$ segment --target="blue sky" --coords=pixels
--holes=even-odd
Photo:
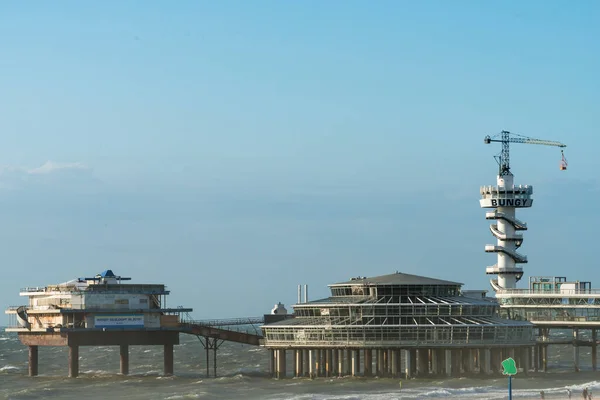
[[[165,282],[172,291],[170,303],[194,307],[197,318],[257,315],[268,311],[275,302],[294,303],[297,284],[309,284],[311,298],[327,296],[326,284],[361,275],[370,276],[400,271],[462,281],[470,288],[489,288],[483,268],[496,262],[482,248],[493,241],[478,202],[480,185],[494,184],[497,168],[492,156],[501,149],[483,144],[483,136],[505,129],[536,138],[564,141],[570,165],[567,172],[558,171],[560,150],[550,147],[514,145],[511,159],[517,183],[535,185],[534,207],[519,214],[530,226],[521,251],[530,257],[527,274],[560,275],[597,282],[594,231],[600,219],[593,205],[598,192],[600,53],[598,46],[600,7],[595,1],[480,1],[305,1],[301,2],[249,1],[124,1],[39,3],[4,2],[0,6],[0,219],[4,277],[0,281],[0,305],[19,304],[18,287],[55,283],[110,268],[139,282]]]

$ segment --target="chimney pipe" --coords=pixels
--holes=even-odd
[[[307,303],[308,301],[308,285],[306,285],[308,284],[304,285],[304,303]]]
[[[297,292],[297,303],[301,303],[301,285],[298,285]]]

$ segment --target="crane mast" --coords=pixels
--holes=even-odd
[[[532,138],[520,135],[514,134],[508,131],[503,131],[498,135],[492,137],[488,135],[484,139],[484,143],[489,144],[492,142],[500,142],[502,145],[502,149],[500,155],[496,157],[499,167],[499,175],[502,176],[510,175],[510,164],[509,143],[515,143],[532,144],[554,146],[563,148],[567,146],[560,142]],[[499,135],[500,139],[496,139]]]

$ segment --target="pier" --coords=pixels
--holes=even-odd
[[[392,274],[373,277],[357,277],[348,281],[329,285],[332,294],[328,298],[294,304],[294,318],[263,325],[264,345],[270,352],[270,369],[273,377],[282,378],[290,376],[303,377],[361,376],[400,377],[457,376],[498,373],[502,359],[512,356],[524,373],[529,373],[531,348],[536,344],[532,324],[526,321],[517,321],[497,316],[499,305],[492,299],[462,296],[460,283],[396,272]],[[288,373],[288,356],[292,357],[293,373]]]
[[[29,348],[29,376],[39,375],[39,348],[50,346],[68,346],[68,376],[74,378],[79,375],[79,347],[106,346],[119,346],[120,360],[120,374],[129,375],[129,347],[139,345],[154,345],[163,347],[163,371],[166,376],[174,374],[174,346],[178,345],[180,333],[196,335],[206,351],[207,376],[210,376],[209,357],[211,350],[213,354],[213,371],[215,377],[217,372],[217,351],[223,340],[259,346],[262,337],[258,324],[263,324],[263,317],[194,321],[189,316],[190,308],[169,308],[164,306],[169,292],[163,284],[130,284],[122,282],[132,279],[115,275],[110,269],[90,278],[80,278],[60,284],[20,289],[20,295],[29,298],[28,305],[11,307],[5,311],[11,321],[6,331],[17,333],[21,342]]]

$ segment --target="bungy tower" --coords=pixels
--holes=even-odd
[[[495,157],[499,165],[499,172],[496,186],[484,186],[480,188],[481,199],[479,204],[483,208],[488,208],[494,210],[486,212],[486,219],[495,221],[490,225],[491,234],[497,239],[497,244],[487,244],[484,251],[497,254],[497,263],[486,268],[486,274],[499,276],[490,283],[495,292],[505,289],[515,289],[517,283],[523,275],[523,268],[519,265],[527,263],[527,257],[516,250],[523,244],[523,231],[527,230],[527,224],[516,218],[516,209],[532,207],[532,201],[533,187],[529,185],[514,185],[514,177],[509,166],[509,143],[517,143],[547,145],[563,148],[567,146],[560,142],[535,139],[502,131],[501,133],[492,137],[487,135],[483,141],[487,144],[498,142],[502,144],[501,154]],[[560,165],[560,170],[566,170],[567,164],[563,153]]]

